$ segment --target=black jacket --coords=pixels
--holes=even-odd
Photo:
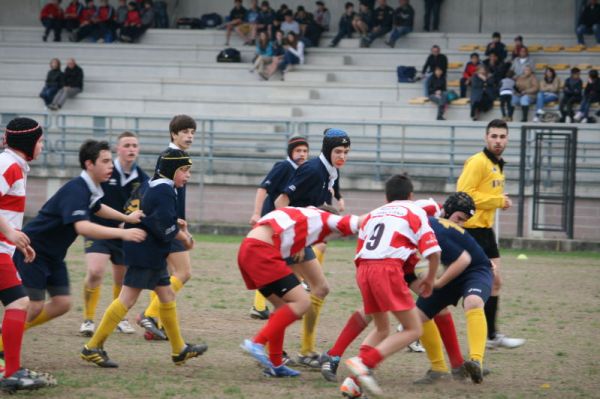
[[[492,76],[489,77],[485,80],[481,79],[478,74],[473,74],[471,81],[471,95],[470,99],[472,103],[481,102],[485,95],[489,101],[494,99],[496,94],[495,83]]]
[[[406,6],[395,8],[393,16],[393,26],[408,27],[413,28],[414,22],[414,17],[415,13],[413,7],[409,4],[404,5]]]
[[[589,99],[593,102],[600,101],[600,79],[596,79],[594,82],[590,83],[588,81],[588,83],[584,90],[584,97],[588,98]]]
[[[511,66],[510,62],[499,62],[495,65],[491,65],[488,59],[483,62],[487,69],[490,75],[493,79],[496,86],[499,87],[501,80],[505,78],[507,73]]]
[[[73,68],[65,68],[64,75],[64,85],[71,87],[79,88],[83,91],[83,70],[77,65]]]
[[[444,75],[443,74],[440,78],[436,77],[438,76],[432,75],[429,80],[428,85],[428,94],[431,95],[435,94],[435,92],[439,90],[443,92],[447,90],[446,83],[446,79]]]
[[[45,84],[48,87],[53,87],[62,88],[64,85],[64,74],[58,69],[52,69],[48,71],[46,79]]]
[[[582,11],[580,15],[578,25],[584,25],[590,29],[594,24],[600,24],[600,4],[594,5],[596,6],[587,5]]]
[[[495,42],[489,42],[486,48],[485,55],[488,56],[493,53],[495,53],[498,57],[499,61],[503,61],[507,56],[507,52],[505,44],[501,42],[493,43]],[[494,46],[492,49],[492,45]]]
[[[583,80],[579,79],[576,80],[570,77],[565,80],[564,85],[563,92],[565,96],[568,96],[581,97],[582,93],[582,81]]]
[[[448,59],[444,54],[440,54],[437,56],[432,55],[434,54],[430,54],[427,59],[422,69],[422,73],[425,74],[428,70],[432,73],[434,72],[436,67],[440,67],[445,75],[447,71],[448,65]]]
[[[394,10],[388,6],[383,7],[378,7],[374,9],[373,24],[374,27],[379,27],[384,30],[391,30],[394,16]]]

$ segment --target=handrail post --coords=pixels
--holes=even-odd
[[[448,183],[452,184],[454,181],[455,156],[455,151],[456,147],[455,145],[456,141],[456,137],[455,126],[451,126],[450,139],[450,148],[449,155],[450,153],[449,164],[449,170]]]
[[[376,169],[375,180],[377,181],[381,181],[381,143],[382,139],[381,134],[382,127],[381,124],[377,124],[376,148]]]
[[[213,155],[214,137],[214,121],[212,118],[209,122],[209,141],[208,148],[209,152],[208,157],[208,167],[207,174],[212,176],[213,172],[213,161],[214,153]]]

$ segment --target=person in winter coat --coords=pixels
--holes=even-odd
[[[51,104],[54,97],[59,90],[63,87],[64,83],[64,75],[61,69],[60,59],[54,58],[50,62],[50,70],[48,71],[44,87],[43,88],[39,95],[44,101],[45,105],[48,106]]]
[[[460,80],[460,98],[466,98],[467,86],[471,86],[471,79],[473,75],[477,72],[477,70],[481,64],[479,54],[475,52],[470,55],[470,61],[466,64],[464,69],[463,74]]]

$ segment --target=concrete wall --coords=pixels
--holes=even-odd
[[[509,33],[542,33],[569,34],[574,32],[575,14],[577,0],[446,0],[442,6],[441,28],[442,32],[473,33],[481,32],[490,33],[496,30]],[[45,0],[0,0],[2,11],[0,15],[0,25],[17,25],[34,26],[39,23],[37,19],[41,5]],[[167,0],[171,17],[182,16],[199,16],[208,12],[216,12],[227,15],[234,1],[226,0]],[[339,0],[325,0],[333,15],[333,29],[337,31],[337,22],[342,12],[345,1]],[[293,8],[303,4],[310,12],[315,8],[313,0],[271,0],[271,4],[275,8],[284,3]],[[421,31],[423,24],[423,0],[411,0],[416,12],[416,30]],[[391,6],[397,7],[397,0],[387,0]],[[249,0],[243,0],[247,6]],[[69,0],[62,0],[65,4]],[[116,5],[116,0],[111,1]],[[358,0],[353,2],[358,5]]]

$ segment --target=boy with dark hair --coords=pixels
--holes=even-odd
[[[231,35],[233,30],[245,39],[245,37],[238,28],[245,22],[247,11],[242,5],[242,0],[234,0],[234,6],[229,15],[229,22],[226,23],[226,39],[225,46],[229,45]]]
[[[478,52],[475,52],[470,55],[470,61],[466,64],[464,69],[463,74],[460,80],[460,97],[465,99],[467,92],[467,86],[471,86],[471,79],[474,74],[476,74],[478,68],[481,64]]]
[[[571,123],[574,116],[573,109],[574,103],[581,103],[582,99],[582,81],[580,77],[580,72],[579,68],[575,67],[570,70],[570,77],[564,81],[563,96],[560,103],[561,122]]]
[[[252,25],[253,30],[252,37],[256,37],[259,33],[264,31],[270,35],[275,17],[275,12],[270,6],[269,1],[263,0],[261,4],[256,23]],[[274,39],[274,37],[271,38]]]
[[[170,280],[173,291],[177,293],[182,289],[184,284],[191,278],[191,263],[189,251],[185,247],[179,240],[172,240],[169,254],[167,260],[171,274]],[[172,150],[176,150],[187,151],[192,145],[196,128],[196,123],[194,119],[187,115],[175,115],[170,122],[169,127],[171,141],[165,152]],[[138,316],[137,323],[146,330],[145,338],[149,340],[164,340],[168,338],[161,327],[159,307],[159,299],[153,290],[150,295],[151,301],[147,308]],[[186,187],[185,185],[176,187],[177,197],[177,215],[179,219],[185,220]]]
[[[100,6],[98,7],[97,18],[97,36],[96,38],[98,42],[103,42],[110,43],[115,40],[116,24],[115,20],[116,14],[114,7],[108,3],[108,0],[100,0]]]
[[[117,364],[111,361],[103,347],[106,340],[135,303],[143,289],[153,290],[160,301],[159,310],[164,327],[172,349],[172,361],[177,365],[183,365],[188,359],[202,355],[208,349],[205,344],[186,344],[182,338],[176,311],[175,293],[172,289],[167,268],[167,260],[173,240],[179,241],[188,250],[193,248],[193,238],[187,229],[187,224],[178,217],[178,202],[175,188],[183,188],[191,176],[191,160],[188,154],[182,150],[169,148],[160,155],[154,177],[147,185],[140,207],[145,216],[139,225],[147,234],[146,240],[135,243],[124,243],[125,262],[128,266],[121,292],[106,311],[97,330],[81,351],[81,358],[104,368],[117,368]]]
[[[287,152],[288,156],[286,160],[277,162],[263,180],[260,186],[257,190],[255,201],[254,212],[250,220],[250,225],[253,227],[260,218],[275,209],[274,200],[282,193],[295,170],[307,160],[309,151],[308,141],[303,136],[295,136],[288,139]],[[269,311],[264,298],[258,290],[255,293],[254,305],[250,311],[250,317],[264,320],[269,318]]]
[[[437,67],[441,68],[441,69],[445,77],[448,67],[448,60],[446,55],[442,54],[439,45],[435,44],[431,48],[430,54],[422,68],[421,74],[423,79],[424,85],[424,91],[426,96],[429,96],[429,80],[433,75]]]
[[[399,7],[394,10],[393,19],[393,28],[388,40],[386,43],[389,47],[394,48],[396,42],[399,38],[412,32],[414,25],[414,17],[415,13],[413,7],[410,5],[409,0],[399,0]]]
[[[106,270],[106,265],[110,259],[113,266],[113,299],[117,298],[121,290],[126,269],[123,257],[123,242],[119,240],[94,240],[85,238],[85,255],[87,267],[83,291],[84,305],[83,310],[84,320],[78,332],[84,336],[91,336],[95,330],[94,322],[96,310],[100,297],[102,281]],[[109,180],[100,184],[104,193],[101,202],[117,210],[122,210],[133,192],[150,178],[136,163],[139,152],[139,144],[137,136],[133,133],[126,131],[118,136],[116,149],[117,157],[114,162],[114,169]],[[116,326],[119,332],[130,334],[136,332],[125,318]],[[118,227],[119,222],[92,216],[91,221],[107,227]]]
[[[29,171],[29,162],[38,158],[43,148],[42,127],[34,120],[27,118],[15,118],[9,122],[5,130],[6,149],[0,154],[0,300],[5,308],[2,324],[2,336],[0,342],[3,347],[3,377],[0,381],[0,389],[10,392],[17,390],[35,389],[48,385],[49,381],[36,373],[21,367],[21,355],[22,341],[29,304],[29,300],[13,262],[12,257],[17,249],[22,252],[27,262],[34,260],[36,255],[28,236],[21,231],[26,199],[26,178]]]
[[[72,0],[65,9],[64,14],[64,28],[69,32],[74,32],[79,28],[80,24],[80,17],[84,7],[78,0]]]
[[[79,28],[76,33],[74,41],[78,42],[90,37],[95,38],[97,31],[97,9],[94,3],[94,0],[86,0],[86,7],[82,11],[80,15],[80,24]]]
[[[375,39],[382,37],[392,30],[392,28],[394,17],[394,10],[388,6],[386,0],[377,0],[377,7],[373,11],[373,24],[370,33],[362,38],[360,44],[361,47],[369,47]]]
[[[356,14],[354,10],[354,4],[351,2],[346,2],[345,7],[345,12],[340,18],[338,26],[338,32],[331,42],[329,47],[335,47],[338,45],[342,38],[351,38],[354,31],[353,25],[352,23],[354,19]]]
[[[591,105],[596,102],[600,102],[600,83],[599,74],[597,70],[593,69],[588,72],[588,80],[585,88],[583,91],[583,98],[580,107],[580,109],[574,117],[574,121],[578,123],[580,122],[584,123],[587,122],[588,115]]]
[[[47,4],[43,7],[40,13],[40,20],[45,29],[45,32],[43,36],[43,42],[47,41],[50,31],[54,31],[54,42],[61,42],[61,36],[63,21],[64,13],[60,6],[60,0],[49,0]]]
[[[382,391],[373,376],[372,370],[378,366],[383,360],[422,336],[422,328],[414,301],[404,277],[403,266],[416,251],[429,261],[428,275],[416,285],[421,296],[427,297],[431,295],[441,251],[434,233],[429,225],[425,211],[412,202],[413,196],[413,184],[406,175],[394,175],[386,182],[385,189],[387,204],[370,212],[360,225],[355,261],[357,268],[356,280],[360,289],[366,315],[371,315],[375,324],[375,329],[366,337],[361,346],[359,356],[348,359],[345,363],[355,378],[371,392],[379,396]],[[388,311],[404,326],[404,330],[390,334]]]
[[[501,40],[501,34],[498,32],[494,32],[492,36],[492,41],[487,44],[486,48],[485,55],[489,57],[493,53],[497,55],[499,61],[502,62],[507,58],[507,52],[505,44]]]

